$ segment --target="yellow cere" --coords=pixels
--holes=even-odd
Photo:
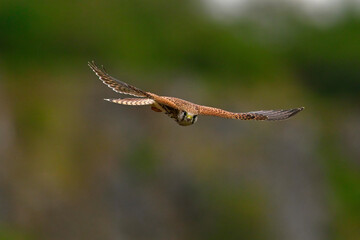
[[[188,114],[187,119],[192,119],[192,117],[193,116],[189,115]]]

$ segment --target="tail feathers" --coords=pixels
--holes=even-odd
[[[124,99],[104,99],[104,100],[118,104],[127,105],[135,106],[148,105],[152,105],[155,101],[153,99],[145,98],[126,98]]]

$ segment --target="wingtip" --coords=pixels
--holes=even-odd
[[[110,99],[103,99],[106,101],[112,102],[112,100]]]
[[[92,61],[88,61],[88,66],[92,69],[93,69],[97,66],[96,65],[94,61],[93,59]]]
[[[293,109],[293,112],[287,117],[289,118],[297,114],[306,108],[304,107],[301,107]]]

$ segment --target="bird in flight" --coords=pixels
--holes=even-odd
[[[285,110],[264,110],[241,113],[230,112],[225,110],[196,104],[174,97],[160,96],[153,93],[144,91],[114,78],[107,73],[104,68],[100,68],[96,66],[94,61],[88,63],[89,67],[93,70],[100,80],[115,92],[128,95],[135,96],[135,98],[104,99],[108,101],[119,104],[135,106],[150,105],[152,110],[156,112],[163,112],[176,121],[180,126],[188,126],[194,124],[197,120],[199,115],[204,115],[220,117],[229,119],[248,120],[258,120],[275,121],[288,119],[304,109],[303,107]]]

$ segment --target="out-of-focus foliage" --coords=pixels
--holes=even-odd
[[[213,19],[200,2],[167,0],[98,1],[40,1],[2,0],[0,4],[0,239],[336,239],[360,239],[360,161],[360,117],[359,104],[360,82],[360,20],[356,11],[349,7],[337,20],[326,24],[317,24],[282,1],[273,5],[268,2],[259,2],[243,16],[229,21]],[[238,111],[305,106],[306,110],[289,121],[277,123],[247,122],[201,117],[196,125],[184,129],[162,114],[153,113],[146,107],[134,108],[110,104],[101,100],[116,95],[98,81],[86,64],[90,59],[105,65],[111,74],[140,88],[164,95],[172,95],[201,103]]]
[[[313,89],[322,94],[331,95],[334,97],[354,97],[359,98],[360,80],[360,72],[357,66],[360,66],[360,47],[355,40],[360,38],[360,19],[349,16],[339,23],[327,29],[307,29],[303,30],[302,35],[296,42],[295,46],[292,51],[294,62],[304,81]]]

